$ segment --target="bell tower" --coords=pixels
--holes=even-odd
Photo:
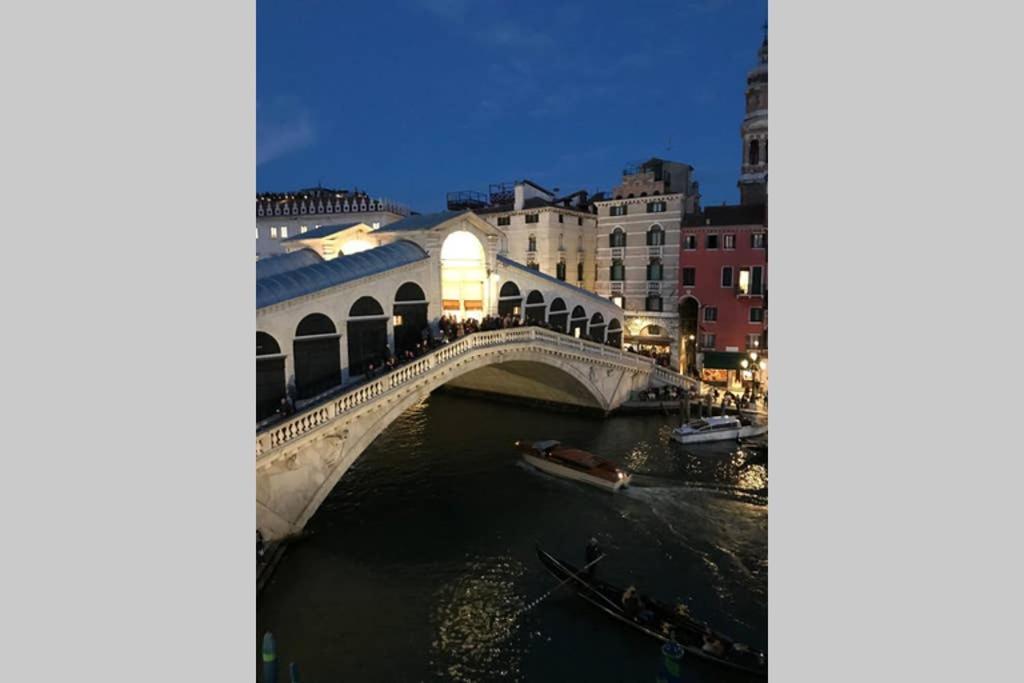
[[[765,204],[767,199],[768,139],[768,56],[767,25],[765,25],[765,37],[758,52],[759,64],[748,72],[746,92],[746,114],[741,127],[742,149],[741,173],[738,184],[742,204]]]

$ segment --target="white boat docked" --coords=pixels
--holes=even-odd
[[[733,440],[761,435],[767,433],[768,425],[756,423],[748,419],[734,416],[714,416],[691,421],[673,430],[672,437],[675,441],[685,444],[710,442],[726,440]]]
[[[525,461],[536,468],[552,475],[582,482],[613,492],[629,485],[631,478],[629,473],[617,467],[615,463],[582,450],[562,446],[560,442],[551,439],[530,444],[518,440],[515,445],[522,453]]]

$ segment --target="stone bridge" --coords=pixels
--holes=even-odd
[[[429,353],[377,379],[365,383],[305,409],[286,420],[256,432],[257,525],[267,539],[279,539],[300,531],[350,466],[384,429],[406,410],[426,399],[435,388],[447,384],[472,388],[479,387],[523,397],[587,407],[608,413],[619,407],[635,390],[667,384],[699,390],[697,381],[656,365],[650,359],[604,344],[585,341],[565,334],[533,326],[474,333]]]

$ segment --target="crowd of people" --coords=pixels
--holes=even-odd
[[[487,315],[478,320],[471,317],[461,321],[452,316],[442,316],[439,321],[437,335],[433,334],[429,326],[423,326],[416,344],[397,353],[393,353],[389,346],[385,345],[381,351],[366,361],[365,371],[359,382],[371,381],[446,344],[453,343],[472,333],[533,326],[559,332],[568,336],[576,336],[570,331],[552,326],[546,321],[528,320],[524,321],[519,315],[507,314],[502,316]],[[284,395],[276,412],[277,417],[288,417],[296,411],[295,405],[290,396]],[[579,339],[605,344],[618,349],[617,340],[603,340],[581,332]]]
[[[671,354],[669,351],[659,352],[649,348],[638,347],[633,345],[628,345],[625,350],[650,358],[658,365],[664,367],[670,367]]]

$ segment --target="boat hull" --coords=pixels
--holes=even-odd
[[[611,492],[615,492],[629,484],[631,477],[629,474],[624,478],[613,482],[576,470],[528,453],[523,453],[523,459],[535,468],[551,475],[584,483]]]
[[[586,578],[577,568],[561,561],[537,547],[538,557],[553,576],[569,583],[575,589],[578,596],[616,620],[662,642],[668,642],[669,638],[667,634],[638,622],[625,614],[617,599],[622,593],[621,589],[601,581]],[[727,658],[719,657],[705,652],[700,645],[704,633],[709,632],[708,625],[688,617],[670,615],[668,606],[655,603],[650,604],[657,607],[660,618],[671,618],[679,645],[688,653],[712,663],[761,677],[767,677],[767,663],[760,653],[750,651]],[[716,637],[726,643],[733,642],[723,635],[712,631]]]
[[[701,433],[702,432],[682,433],[678,428],[672,432],[672,439],[680,443],[686,444],[733,440],[758,436],[767,433],[768,429],[767,425],[749,425],[733,429],[724,429]]]

